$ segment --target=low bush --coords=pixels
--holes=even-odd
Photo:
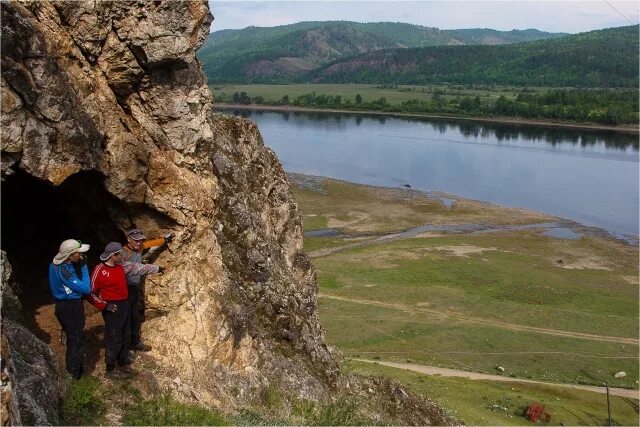
[[[79,380],[72,380],[72,381],[64,397],[62,412],[63,424],[70,425],[96,425],[100,424],[104,421],[106,410],[106,406],[104,402],[105,392],[102,385],[99,380],[91,377],[83,377]]]
[[[221,426],[230,424],[223,416],[216,411],[204,408],[194,405],[183,404],[172,399],[168,393],[165,393],[160,396],[147,400],[138,399],[132,403],[126,405],[123,418],[123,424],[132,426],[159,425],[165,426],[170,425],[198,425]]]

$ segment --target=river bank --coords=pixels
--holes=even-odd
[[[546,126],[562,128],[591,130],[602,131],[612,131],[631,134],[640,134],[640,126],[609,126],[592,123],[560,122],[528,119],[518,119],[503,117],[471,117],[448,115],[386,112],[361,110],[328,109],[285,106],[273,106],[249,104],[250,105],[238,104],[216,103],[213,108],[228,109],[247,109],[267,111],[294,112],[318,112],[382,116],[408,118],[443,119],[452,120],[460,120],[487,123],[492,123],[533,126]]]
[[[316,267],[320,289],[321,318],[329,341],[348,357],[407,363],[496,374],[495,366],[505,367],[504,376],[545,382],[599,385],[607,380],[611,386],[637,389],[637,335],[638,247],[550,215],[461,198],[449,194],[427,193],[404,188],[373,187],[325,178],[288,174],[305,226],[304,248]],[[567,234],[548,233],[561,228],[572,231]]]
[[[338,203],[322,223],[317,216],[305,218],[305,237],[321,238],[368,237],[346,242],[340,246],[319,248],[310,252],[311,257],[324,256],[343,250],[408,238],[444,234],[466,234],[471,235],[532,230],[541,230],[544,236],[565,240],[575,240],[585,237],[610,240],[635,248],[639,245],[638,236],[613,234],[602,228],[592,227],[564,218],[525,208],[510,207],[463,197],[440,191],[426,191],[403,187],[385,187],[352,183],[347,181],[288,172],[287,176],[296,189],[318,191],[328,185],[341,187],[331,204]],[[355,203],[350,199],[355,193],[364,199]]]
[[[403,186],[387,187],[358,184],[323,177],[287,173],[304,222],[304,248],[317,270],[320,316],[329,343],[345,357],[348,369],[362,375],[388,376],[438,402],[467,424],[519,425],[525,409],[533,402],[543,402],[557,424],[578,425],[587,415],[598,425],[608,415],[600,392],[605,381],[624,397],[612,396],[611,407],[619,424],[637,425],[638,331],[638,247],[610,237],[606,232],[532,210],[506,207],[439,192],[420,191]],[[569,233],[552,234],[563,229]]]

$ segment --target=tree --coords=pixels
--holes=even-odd
[[[288,95],[284,95],[282,98],[282,104],[287,105],[289,104],[290,100]]]
[[[247,93],[243,91],[243,92],[240,93],[239,98],[239,103],[242,104],[250,104],[251,102],[251,100]]]
[[[363,100],[361,95],[359,94],[357,94],[355,98],[355,101],[356,105],[361,105]]]

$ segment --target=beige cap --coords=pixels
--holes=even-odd
[[[87,252],[91,246],[87,244],[82,244],[82,242],[78,240],[73,239],[69,239],[62,242],[59,248],[59,253],[54,257],[53,262],[56,265],[62,264],[71,255],[76,252]]]

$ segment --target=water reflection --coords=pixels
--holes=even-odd
[[[638,161],[639,151],[637,135],[613,132],[526,125],[392,117],[314,112],[274,112],[239,110],[232,112],[257,122],[266,144],[276,152],[287,171],[335,178],[357,183],[387,186],[411,185],[414,189],[443,191],[473,199],[536,210],[574,220],[590,226],[601,227],[613,233],[638,235]]]
[[[428,124],[432,129],[442,135],[456,133],[468,138],[494,139],[500,142],[522,141],[546,143],[555,146],[562,144],[571,144],[577,146],[586,147],[602,144],[607,149],[618,149],[622,151],[639,152],[639,140],[637,135],[628,133],[621,133],[609,130],[589,130],[526,124],[508,124],[446,119],[392,117],[393,120],[420,125]],[[359,127],[365,119],[372,119],[383,125],[389,120],[389,116],[376,115],[293,111],[294,116],[300,118],[306,118],[313,122],[334,123],[339,123],[343,121],[352,121]],[[246,118],[254,116],[260,117],[265,114],[265,110],[238,109],[228,110],[222,109],[221,111]],[[285,122],[289,120],[291,112],[268,112],[268,114],[281,115]]]

